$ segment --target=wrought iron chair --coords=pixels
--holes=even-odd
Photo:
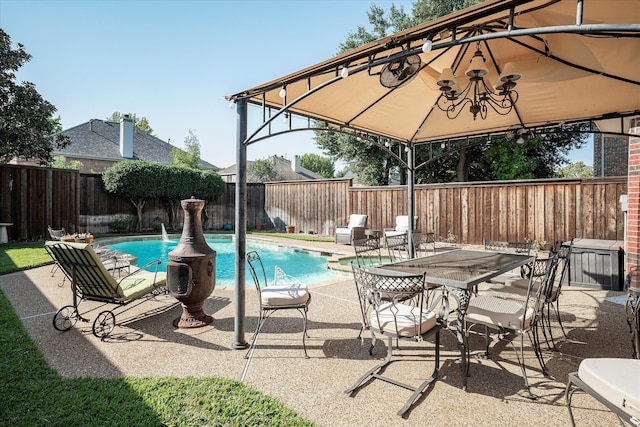
[[[381,251],[379,238],[365,238],[361,239],[353,240],[353,247],[355,252],[357,265],[362,268],[366,268],[379,265],[382,263]]]
[[[469,333],[475,325],[481,325],[485,327],[486,355],[489,355],[489,329],[497,330],[500,338],[505,337],[509,332],[520,336],[520,346],[519,353],[511,339],[510,342],[514,349],[520,366],[529,398],[536,398],[531,394],[524,361],[524,334],[528,335],[544,376],[548,375],[540,347],[538,332],[538,324],[542,319],[546,295],[554,279],[557,266],[557,254],[552,253],[549,258],[541,263],[536,260],[534,262],[534,272],[542,265],[544,269],[544,275],[530,274],[528,279],[528,286],[523,298],[506,295],[500,296],[495,293],[488,293],[471,299],[465,316],[464,327],[467,353],[470,352],[468,343]]]
[[[592,358],[584,359],[580,364],[577,372],[569,373],[567,386],[565,390],[565,399],[572,425],[576,426],[571,405],[572,397],[576,390],[581,390],[595,398],[603,404],[617,416],[621,424],[625,422],[636,427],[640,425],[640,340],[639,336],[640,324],[640,288],[631,286],[635,272],[627,274],[626,281],[628,292],[625,306],[626,316],[630,329],[632,341],[632,359],[610,358]]]
[[[388,338],[386,360],[372,368],[359,378],[345,393],[350,395],[359,388],[370,378],[382,380],[413,391],[403,407],[398,411],[398,415],[403,416],[416,400],[437,377],[440,363],[440,331],[443,326],[447,308],[446,304],[442,304],[439,316],[434,312],[435,306],[428,308],[424,274],[417,275],[374,269],[366,270],[351,264],[357,286],[363,294],[361,300],[367,305],[362,314],[368,316],[372,338],[369,354],[371,355],[376,343],[376,334]],[[393,339],[400,340],[421,342],[435,335],[435,365],[432,375],[418,386],[410,385],[384,375],[383,371],[392,362],[393,352]]]
[[[102,262],[95,253],[90,244],[49,241],[45,243],[45,248],[59,266],[71,283],[73,298],[73,303],[59,309],[54,316],[53,321],[54,328],[60,331],[70,330],[78,320],[89,321],[79,313],[78,306],[83,300],[94,301],[122,306],[146,296],[151,297],[166,292],[166,273],[157,271],[161,261],[155,260],[143,266],[139,269],[117,280],[109,273]],[[96,337],[103,338],[109,335],[116,325],[114,310],[104,310],[99,313],[93,322],[92,331]],[[155,272],[150,272],[143,269],[155,265]]]
[[[486,251],[505,253],[513,253],[526,255],[530,255],[532,245],[532,241],[524,240],[526,241],[517,241],[513,242],[489,240],[483,239],[484,249]],[[522,266],[519,273],[508,273],[502,274],[491,279],[489,283],[505,283],[506,281],[521,278],[527,278],[526,266]]]
[[[550,289],[545,301],[546,309],[546,313],[544,317],[546,322],[546,329],[548,330],[551,341],[550,348],[555,351],[556,349],[551,326],[551,317],[550,312],[553,307],[555,315],[564,337],[567,337],[565,330],[560,317],[559,300],[561,293],[563,283],[566,277],[567,284],[570,284],[570,258],[573,247],[573,238],[568,245],[557,241],[552,251],[558,253],[558,259],[560,271],[559,280],[555,280]]]
[[[305,340],[308,335],[307,331],[308,309],[312,295],[308,291],[307,286],[296,279],[288,275],[278,267],[276,266],[275,276],[273,285],[269,285],[263,263],[257,251],[251,251],[246,254],[246,259],[250,268],[250,272],[256,288],[259,302],[259,316],[257,325],[253,336],[251,345],[245,357],[248,359],[253,352],[259,335],[266,320],[275,312],[281,310],[296,310],[302,314],[303,320],[303,335],[302,339],[305,358],[309,358],[307,353]]]
[[[436,253],[436,241],[434,232],[429,232],[423,233],[417,232],[419,233],[414,233],[414,238],[413,242],[414,246],[414,257],[421,257],[429,255],[429,247],[433,248],[432,249],[432,253]]]
[[[385,237],[385,244],[387,248],[389,257],[391,262],[394,262],[409,259],[408,242],[408,236],[406,232],[401,234],[396,234]]]
[[[51,239],[56,241],[60,241],[62,237],[66,235],[66,232],[64,226],[60,229],[53,229],[49,224],[48,226],[48,231]],[[53,277],[55,273],[59,268],[59,266],[55,261],[50,271],[51,276]],[[64,280],[67,278],[65,277],[64,276],[62,284],[64,284]]]

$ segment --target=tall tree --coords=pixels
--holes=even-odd
[[[188,167],[194,169],[198,169],[200,160],[200,144],[194,130],[189,129],[189,135],[184,139],[185,151],[177,148],[173,148],[170,154],[171,158],[171,165],[177,166]]]
[[[53,119],[53,113],[57,112],[54,105],[43,99],[31,82],[16,83],[16,73],[23,65],[31,59],[31,55],[26,52],[23,45],[18,42],[16,50],[12,48],[11,37],[0,28],[0,164],[4,164],[16,157],[28,160],[34,159],[44,166],[52,161],[52,153],[54,149],[64,147],[70,143],[68,138],[56,133],[59,125],[59,119]]]
[[[309,153],[301,156],[300,161],[300,165],[305,168],[318,174],[326,178],[333,178],[335,173],[335,167],[334,163],[331,158],[318,155],[317,154]]]
[[[127,113],[131,119],[133,123],[139,130],[153,136],[153,129],[150,127],[148,119],[146,117],[138,118],[135,113]],[[112,122],[120,122],[125,114],[116,111],[110,116],[105,119]]]

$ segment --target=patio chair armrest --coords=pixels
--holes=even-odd
[[[123,277],[120,281],[120,282],[124,279],[125,279],[142,271],[146,271],[145,268],[151,266],[155,264],[154,279],[154,286],[155,286],[158,270],[162,262],[161,260],[153,260],[143,265],[137,268],[137,269]]]

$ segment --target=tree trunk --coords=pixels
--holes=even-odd
[[[464,182],[468,181],[468,169],[466,163],[466,148],[462,147],[459,152],[459,156],[456,171],[456,178],[458,182]]]
[[[135,200],[131,199],[132,204],[135,206],[137,213],[138,219],[137,217],[136,231],[141,231],[142,229],[142,211],[146,202],[146,200],[142,199]]]

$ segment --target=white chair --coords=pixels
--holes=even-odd
[[[589,358],[583,360],[580,364],[577,372],[569,373],[568,382],[565,392],[565,399],[572,426],[576,426],[571,406],[571,400],[574,392],[580,389],[595,398],[615,414],[620,419],[620,425],[623,421],[635,426],[640,426],[640,360],[636,359],[606,358]]]
[[[368,323],[373,338],[368,352],[371,356],[376,342],[376,335],[388,337],[386,359],[381,363],[376,365],[359,378],[345,393],[350,395],[370,379],[377,379],[414,391],[397,414],[402,416],[437,377],[439,370],[440,330],[443,326],[448,308],[443,299],[439,300],[443,303],[441,311],[438,315],[428,307],[424,274],[419,275],[388,271],[384,274],[377,271],[362,269],[351,263],[357,288],[360,295],[360,302],[366,306],[362,307],[362,315],[366,317],[365,323]],[[435,367],[431,376],[417,386],[401,382],[393,378],[383,375],[385,369],[392,362],[393,350],[393,340],[421,342],[435,334]],[[385,396],[381,395],[380,399],[382,404]]]
[[[368,216],[363,214],[351,214],[347,226],[340,226],[336,227],[335,236],[335,243],[342,244],[351,244],[353,240],[359,240],[365,238],[365,234],[366,224]]]
[[[307,289],[306,285],[289,276],[276,266],[276,273],[273,285],[268,284],[264,267],[259,255],[256,251],[246,253],[246,259],[249,265],[251,274],[258,293],[259,305],[259,317],[257,326],[249,350],[244,358],[248,358],[253,351],[260,332],[267,318],[276,311],[283,310],[297,310],[302,314],[303,320],[303,346],[305,358],[309,358],[306,351],[307,323],[307,314],[311,296]]]
[[[389,237],[407,233],[409,228],[409,217],[406,215],[396,216],[396,222],[394,228],[385,228],[384,232],[385,240],[388,235]],[[413,232],[415,232],[418,220],[418,216],[414,216]]]

